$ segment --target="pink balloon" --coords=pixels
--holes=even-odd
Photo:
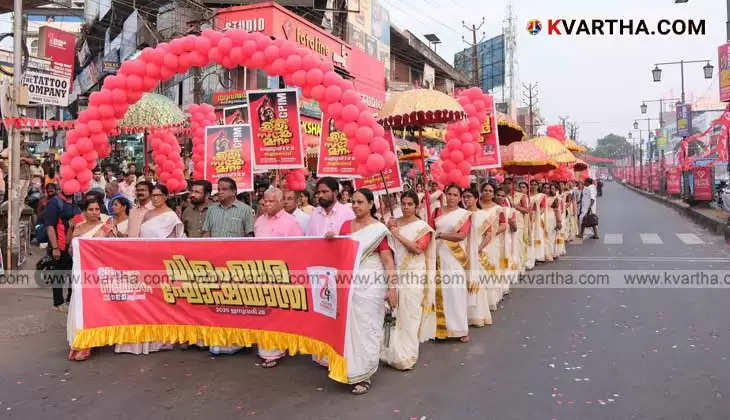
[[[455,168],[448,172],[449,177],[451,178],[451,182],[458,182],[462,177],[463,176],[460,170],[456,168]]]
[[[343,105],[355,105],[360,102],[361,99],[359,95],[354,89],[350,89],[343,92],[341,102],[342,100]]]
[[[69,165],[71,161],[72,157],[69,153],[63,153],[59,159],[62,165],[62,169],[65,166],[71,169]],[[62,178],[71,178],[74,176],[66,177],[62,176]]]
[[[77,148],[79,152],[83,154],[93,150],[94,146],[92,142],[89,138],[85,137],[78,140],[77,144]]]
[[[76,194],[74,193],[79,192],[81,187],[79,182],[74,179],[64,180],[62,188],[64,192],[64,194],[69,195]]]
[[[442,150],[439,157],[440,157],[441,161],[445,163],[445,162],[449,161],[450,163],[450,151],[449,149],[445,149],[443,150]]]
[[[279,57],[280,51],[279,53],[279,48],[274,45],[270,45],[264,49],[264,54],[268,62],[272,62]]]
[[[343,119],[337,119],[339,120],[335,120],[335,126],[338,131],[342,131],[343,130],[346,123],[345,122]]]
[[[468,188],[470,185],[470,179],[468,175],[463,175],[457,183],[462,188]]]
[[[456,164],[458,164],[464,160],[464,154],[460,151],[462,150],[453,150],[450,154],[450,160]]]
[[[223,56],[227,55],[231,49],[233,45],[233,44],[230,38],[224,36],[218,41],[217,45],[216,45],[219,50]]]
[[[370,149],[367,145],[359,144],[353,148],[353,155],[358,162],[361,163],[365,163],[367,160],[370,154],[371,154]]]
[[[90,134],[94,134],[103,132],[103,127],[102,122],[98,120],[88,121],[88,126],[89,132]]]
[[[70,165],[73,170],[77,173],[83,170],[87,169],[87,163],[85,159],[83,157],[77,156],[72,159]]]
[[[91,171],[91,170],[88,169],[78,172],[76,178],[81,184],[88,182],[92,179],[93,175]]]
[[[321,84],[323,79],[323,74],[321,70],[317,68],[307,71],[306,80],[307,84],[310,88]]]
[[[236,64],[241,64],[244,60],[244,55],[241,47],[235,47],[230,50],[229,57],[232,62]]]
[[[324,86],[320,85],[317,85],[312,88],[310,93],[313,99],[320,101],[325,97],[325,90]]]
[[[382,155],[378,154],[371,154],[367,159],[366,166],[369,172],[376,173],[382,171],[385,167],[385,160]]]
[[[286,67],[288,72],[292,73],[297,71],[301,69],[302,65],[302,61],[300,56],[296,55],[289,55],[286,59]]]
[[[75,144],[66,145],[66,149],[65,147],[66,153],[64,154],[68,154],[71,159],[80,155]],[[70,165],[70,160],[69,163]]]
[[[70,166],[66,164],[62,164],[60,170],[60,174],[62,179],[68,179],[75,178],[76,174],[76,170],[75,172]],[[70,158],[70,156],[66,155],[67,156]]]
[[[211,43],[209,39],[203,36],[199,36],[201,37],[196,37],[194,43],[194,49],[199,53],[203,55],[207,55],[211,47]]]
[[[476,148],[474,142],[468,142],[470,143],[465,143],[461,145],[461,150],[465,158],[469,158],[475,154]]]
[[[178,56],[172,53],[167,53],[164,58],[163,62],[165,66],[166,67],[171,71],[176,71],[179,65],[179,63]]]
[[[396,162],[396,159],[395,154],[389,151],[383,154],[383,155],[385,163],[385,167],[388,168],[393,166]]]
[[[306,72],[302,70],[297,70],[299,71],[295,71],[292,75],[292,79],[294,83],[294,85],[302,87],[306,84],[306,78],[307,72]]]
[[[473,104],[468,104],[464,106],[463,105],[464,112],[469,116],[476,114],[476,109]]]
[[[460,138],[463,144],[464,143],[473,141],[473,137],[471,133],[466,132],[461,134]]]
[[[371,152],[378,154],[382,154],[389,150],[388,142],[385,139],[379,138],[375,139],[373,139],[373,140],[370,144],[370,148]]]
[[[115,88],[112,92],[112,98],[115,103],[120,104],[126,104],[127,102],[127,97],[126,93],[123,89],[119,88]]]
[[[471,163],[465,160],[456,165],[459,170],[460,170],[463,175],[469,175],[471,170]]]
[[[377,137],[383,137],[385,133],[385,129],[379,124],[376,124],[373,129],[374,131],[374,136]]]
[[[110,131],[116,128],[116,123],[117,123],[116,119],[112,118],[109,118],[102,120],[102,126],[104,131]]]
[[[359,114],[359,110],[355,105],[349,104],[351,105],[346,105],[343,109],[342,113],[342,117],[345,121],[346,122],[354,121],[358,118]]]
[[[355,139],[359,127],[356,122],[349,122],[343,127],[343,131],[348,138],[352,138]],[[369,141],[368,139],[368,141],[363,143],[367,145]]]
[[[275,74],[280,75],[284,75],[288,74],[286,66],[286,61],[282,58],[278,58],[274,60],[274,61],[271,65],[272,73]]]
[[[143,90],[145,91],[149,91],[154,90],[158,83],[158,80],[153,78],[147,77],[146,76],[143,80]]]
[[[339,86],[333,85],[330,86],[326,88],[326,93],[325,97],[328,103],[334,103],[339,101],[342,95],[342,92]]]
[[[313,53],[306,52],[306,53],[307,54],[302,57],[302,68],[308,71],[316,68],[318,71],[319,60],[315,57]]]
[[[103,118],[110,118],[114,117],[114,110],[113,106],[105,104],[100,106],[99,107],[99,113],[102,119]]]
[[[356,134],[357,142],[363,144],[367,144],[373,137],[373,131],[370,127],[362,126],[357,129]]]
[[[327,112],[328,112],[330,118],[334,118],[336,119],[340,117],[343,109],[343,105],[339,102],[335,102],[330,104],[327,108]]]
[[[447,149],[451,151],[456,150],[461,148],[462,143],[457,139],[452,139],[454,140],[450,140],[447,144]]]

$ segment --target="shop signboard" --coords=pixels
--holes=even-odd
[[[693,173],[694,191],[694,200],[699,201],[712,201],[713,197],[711,174],[711,167],[707,166],[697,166],[692,169]]]
[[[212,101],[214,106],[221,106],[239,104],[245,104],[247,100],[245,90],[231,90],[227,91],[221,91],[213,92]]]
[[[223,117],[226,125],[239,124],[249,124],[248,117],[248,104],[242,104],[240,105],[231,106],[223,109]]]

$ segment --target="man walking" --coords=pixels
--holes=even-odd
[[[57,194],[49,200],[48,204],[42,216],[49,241],[48,252],[53,260],[53,268],[54,272],[52,288],[54,309],[58,311],[67,312],[71,294],[71,287],[66,280],[72,268],[73,262],[68,250],[67,235],[71,218],[80,213],[80,209],[73,203],[71,197],[67,195],[60,189]],[[64,289],[68,290],[64,299]]]
[[[581,203],[580,228],[580,238],[583,238],[585,227],[592,227],[594,232],[593,239],[599,239],[598,228],[598,221],[596,199],[597,195],[595,186],[591,178],[587,178],[584,182],[584,187],[582,192]]]
[[[296,191],[290,190],[286,190],[284,193],[283,207],[285,211],[295,217],[301,228],[302,232],[306,232],[308,227],[311,216],[298,208],[298,204],[300,199],[300,193]]]
[[[283,209],[283,192],[277,188],[270,188],[264,193],[263,198],[262,214],[256,220],[254,229],[256,237],[282,237],[303,236],[302,230],[297,220],[294,216]],[[261,367],[266,368],[271,368],[277,366],[279,359],[285,356],[285,351],[278,349],[266,349],[259,345],[258,348],[258,354],[262,361]]]
[[[212,184],[206,180],[196,180],[191,183],[190,200],[192,205],[187,207],[182,214],[182,221],[184,225],[186,234],[188,238],[199,238],[203,236],[202,228],[207,212],[209,204],[209,197],[212,192]]]

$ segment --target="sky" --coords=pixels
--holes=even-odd
[[[685,60],[709,60],[716,70],[713,80],[703,78],[702,64],[685,64],[685,91],[688,103],[691,98],[708,97],[718,100],[717,48],[726,41],[726,3],[718,0],[690,0],[684,4],[675,4],[673,0],[614,0],[608,1],[564,0],[512,0],[517,38],[516,56],[520,83],[538,82],[540,109],[548,124],[558,123],[560,116],[567,116],[581,126],[577,140],[593,147],[598,139],[612,132],[626,137],[636,117],[658,117],[659,103],[649,103],[648,114],[641,116],[640,107],[642,100],[680,97],[680,65],[664,66],[660,83],[653,82],[651,72],[655,63]],[[479,25],[483,16],[487,21],[482,28],[487,38],[501,34],[507,0],[381,0],[390,11],[392,23],[401,29],[407,29],[420,37],[426,33],[434,33],[444,42],[437,46],[437,52],[452,64],[455,53],[467,47],[461,38],[463,34],[470,40],[472,35],[462,27],[462,21]],[[650,30],[661,19],[705,19],[706,35],[676,35],[547,36],[547,19],[620,19],[645,19]],[[539,35],[530,35],[526,29],[528,19],[539,19],[544,26]],[[646,121],[640,121],[640,127],[646,128]],[[652,128],[659,123],[652,121]]]

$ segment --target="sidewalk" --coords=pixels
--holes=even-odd
[[[725,237],[725,241],[730,243],[730,214],[722,210],[712,208],[701,205],[691,206],[680,199],[667,197],[650,192],[644,191],[622,182],[616,181],[631,190],[643,195],[648,198],[661,203],[688,217],[697,223],[708,229]]]

